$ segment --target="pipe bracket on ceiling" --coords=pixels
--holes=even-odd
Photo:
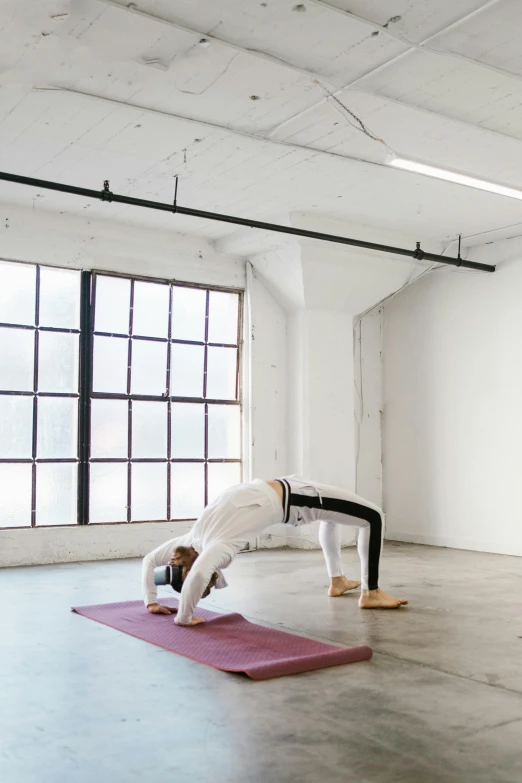
[[[100,197],[102,201],[106,201],[111,202],[113,201],[113,195],[111,191],[110,192],[110,187],[109,180],[104,180],[103,189],[101,192]]]
[[[416,242],[416,248],[413,254],[413,258],[417,260],[421,260],[424,258],[425,254],[423,250],[422,250],[420,246],[421,242]]]

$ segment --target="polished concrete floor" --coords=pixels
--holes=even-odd
[[[229,570],[231,587],[205,600],[209,608],[238,611],[257,622],[344,645],[369,644],[375,653],[372,661],[258,683],[200,665],[71,613],[69,606],[139,598],[139,560],[126,560],[0,570],[0,782],[5,783],[219,783],[519,783],[522,779],[522,559],[388,542],[382,565],[383,587],[411,599],[410,607],[394,613],[359,611],[355,594],[329,600],[321,553],[286,550],[243,554]],[[344,550],[348,576],[356,576],[356,552]]]

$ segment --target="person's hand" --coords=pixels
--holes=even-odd
[[[179,625],[185,627],[189,627],[204,623],[205,621],[203,618],[199,617],[193,616],[190,622],[188,623],[181,623],[177,621],[174,622]]]
[[[173,608],[162,605],[158,603],[152,603],[147,606],[148,611],[153,614],[157,614],[168,615],[177,613],[177,608]]]

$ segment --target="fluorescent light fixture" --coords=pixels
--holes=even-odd
[[[515,189],[455,172],[428,165],[414,161],[400,158],[395,158],[390,161],[389,165],[404,170],[440,179],[469,187],[487,191],[501,195],[522,200],[522,190]]]

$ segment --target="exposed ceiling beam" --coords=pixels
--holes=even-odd
[[[285,60],[258,49],[245,47],[234,43],[206,31],[186,26],[141,10],[134,5],[126,6],[114,0],[95,0],[105,5],[150,21],[154,21],[160,25],[216,43],[237,53],[244,54],[257,58],[274,65],[285,68],[315,80],[321,80],[339,89],[341,85],[329,78],[310,70],[293,64]]]
[[[411,111],[415,113],[426,114],[436,118],[454,123],[457,125],[488,134],[498,136],[503,139],[520,142],[522,141],[522,137],[512,135],[499,130],[494,129],[473,123],[469,121],[451,116],[451,115],[406,102],[392,97],[356,86],[355,88],[349,87],[347,93],[358,93],[381,100],[386,103],[394,105]]]
[[[99,96],[66,88],[44,87],[32,88],[36,92],[42,92],[52,94],[67,94],[81,98],[115,105],[144,114],[150,114],[187,123],[199,127],[203,126],[215,130],[222,131],[229,135],[233,135],[266,144],[276,144],[284,147],[301,151],[311,152],[313,156],[320,155],[364,165],[377,166],[388,169],[389,167],[377,162],[316,149],[303,145],[293,144],[288,142],[272,140],[258,135],[233,129],[229,127],[183,116],[164,112],[160,110],[128,103],[103,96]],[[491,229],[492,233],[502,229]]]
[[[147,113],[188,123],[199,127],[203,127],[259,142],[265,145],[278,145],[289,149],[307,152],[312,158],[319,155],[342,160],[373,166],[384,166],[384,164],[358,157],[323,150],[301,144],[268,138],[263,135],[244,131],[220,124],[189,117],[185,115],[166,112],[156,109],[103,96],[64,87],[39,86],[32,88],[34,92],[53,94],[67,94],[90,100],[104,102],[143,113]]]
[[[235,136],[248,139],[266,145],[276,145],[297,151],[310,153],[310,157],[323,156],[353,163],[390,169],[386,163],[329,151],[301,144],[269,138],[263,135],[244,131],[220,124],[189,117],[185,115],[170,113],[160,110],[103,96],[67,88],[42,86],[33,88],[34,92],[53,94],[66,94],[88,100],[102,102],[143,113],[150,114],[194,125],[199,128],[203,127]],[[402,103],[393,99],[384,99],[385,101],[417,111],[421,111],[438,117],[443,116],[424,109],[418,109]],[[448,117],[447,119],[478,130],[478,126]],[[507,137],[513,140],[521,141],[513,137]],[[494,131],[486,131],[490,133],[498,133]]]
[[[337,88],[336,96],[346,89],[355,85],[386,68],[416,50],[462,61],[472,65],[522,82],[522,75],[517,74],[460,54],[426,46],[429,42],[460,25],[499,2],[501,0],[490,0],[477,9],[466,14],[440,30],[417,43],[391,32],[389,28],[357,15],[322,0],[307,0],[307,1],[365,25],[375,31],[381,32],[403,44],[408,49],[341,86],[330,78],[258,49],[254,49],[238,45],[205,31],[177,23],[139,9],[135,5],[125,6],[115,0],[95,0],[100,3],[191,35],[202,37],[238,52],[258,58],[275,65],[286,68],[312,79],[329,84]],[[311,106],[278,124],[269,134],[272,135],[292,121],[324,104],[330,98],[326,96]]]
[[[447,50],[442,50],[426,46],[430,42],[442,35],[447,33],[502,1],[500,0],[489,0],[481,6],[468,13],[419,42],[414,42],[397,34],[388,25],[381,25],[369,19],[342,8],[324,0],[306,0],[311,4],[341,15],[358,22],[375,31],[382,32],[412,50],[428,51],[439,55],[459,57],[468,62],[491,68],[498,72],[513,75],[509,72],[486,64],[472,58]],[[403,57],[406,52],[397,57]]]
[[[417,50],[441,56],[456,58],[484,69],[514,78],[522,81],[522,76],[455,52],[428,47],[426,44],[479,14],[502,0],[489,0],[479,8],[466,14],[440,30],[417,43],[396,34],[389,28],[327,2],[323,0],[307,0],[309,3],[363,24],[371,29],[382,33],[396,40],[410,50]],[[276,64],[292,67],[295,71],[315,76],[312,71],[292,64],[288,61],[270,54],[261,50],[241,46],[206,31],[180,24],[138,8],[135,3],[124,5],[116,0],[98,0],[96,1],[125,12],[139,16],[188,34],[197,35],[224,45],[236,51],[252,55]],[[410,52],[406,51],[395,56],[378,67],[379,71]],[[328,77],[322,75],[318,77],[328,82]],[[366,78],[369,74],[357,78]]]
[[[417,43],[412,42],[390,32],[389,29],[327,3],[322,0],[307,0],[310,2],[327,7],[332,11],[355,19],[366,24],[374,30],[382,31],[410,48],[402,52],[347,83],[336,95],[349,88],[354,87],[366,79],[384,70],[413,51],[418,50],[432,54],[453,58],[518,81],[522,81],[522,76],[462,55],[426,46],[430,41],[462,24],[478,13],[483,11],[501,1],[499,0],[490,0],[478,9],[465,15],[447,26]],[[271,132],[272,135],[294,120],[313,110],[326,102],[329,98],[325,97],[313,105],[278,124]]]

